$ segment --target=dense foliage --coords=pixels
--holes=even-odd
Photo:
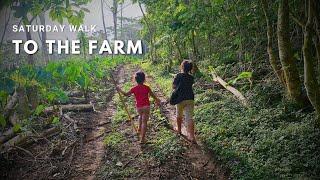
[[[87,99],[90,92],[94,91],[96,87],[94,82],[110,80],[110,72],[118,65],[126,62],[135,60],[135,58],[116,57],[112,58],[106,58],[95,58],[91,60],[75,59],[51,62],[45,66],[34,66],[26,65],[14,70],[3,72],[0,73],[1,77],[0,82],[1,87],[0,92],[1,112],[3,113],[5,110],[7,102],[10,98],[10,96],[16,92],[26,94],[27,97],[26,102],[28,104],[22,107],[25,111],[23,115],[19,115],[21,124],[23,120],[29,121],[32,118],[37,118],[30,115],[39,115],[47,107],[55,104],[56,103],[64,103],[68,101],[68,94],[72,91],[80,91]],[[1,116],[1,122],[2,128],[6,128],[7,122],[6,117]],[[37,91],[34,93],[30,93],[30,90]]]

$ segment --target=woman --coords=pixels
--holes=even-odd
[[[177,113],[177,129],[176,129],[179,134],[181,134],[181,126],[183,119],[183,117],[186,123],[186,127],[189,137],[188,137],[190,141],[196,143],[195,136],[194,122],[193,118],[194,104],[194,95],[192,87],[194,83],[194,77],[190,74],[193,67],[193,63],[187,60],[184,60],[181,64],[181,73],[178,73],[174,79],[173,84],[173,89],[176,89],[177,94],[177,103],[176,107]]]

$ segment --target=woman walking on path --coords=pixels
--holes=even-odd
[[[176,113],[177,127],[176,131],[180,134],[181,134],[181,127],[183,119],[186,123],[186,127],[188,135],[188,139],[192,142],[196,143],[195,134],[194,122],[193,118],[194,108],[194,94],[192,86],[193,86],[194,82],[194,77],[190,74],[193,67],[193,63],[187,60],[184,60],[181,64],[181,73],[178,73],[174,79],[173,84],[173,89],[175,89],[176,93],[176,104],[177,102],[176,109]]]

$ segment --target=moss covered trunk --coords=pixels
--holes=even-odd
[[[302,104],[303,100],[302,99],[302,93],[301,82],[299,76],[299,74],[293,54],[292,50],[292,46],[290,42],[290,36],[289,32],[290,28],[289,23],[289,7],[288,0],[280,0],[279,2],[278,15],[278,23],[277,30],[278,40],[279,56],[283,71],[286,83],[286,87],[288,96],[288,98],[300,104]]]
[[[271,22],[268,15],[268,4],[266,0],[262,0],[262,6],[265,17],[267,28],[267,41],[268,39],[267,46],[267,50],[269,58],[269,61],[271,65],[273,70],[276,74],[280,82],[284,85],[285,85],[285,82],[281,65],[275,52],[273,49],[273,37],[274,33],[273,31]]]
[[[303,47],[304,69],[304,82],[308,97],[310,101],[313,106],[318,117],[318,121],[317,124],[320,124],[319,120],[320,110],[320,86],[317,79],[318,75],[316,67],[317,67],[316,58],[313,52],[314,52],[312,39],[315,34],[313,28],[313,24],[315,12],[313,8],[315,4],[314,0],[309,0],[308,20],[306,25],[304,29],[304,42]]]

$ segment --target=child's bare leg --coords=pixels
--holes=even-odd
[[[147,129],[147,122],[149,118],[150,114],[149,109],[146,109],[144,113],[143,114],[142,119],[141,134],[141,143],[145,143],[146,142],[145,137]]]
[[[141,130],[141,140],[140,138],[141,143],[145,143],[145,139],[146,129],[146,117],[145,112],[142,117]]]
[[[139,115],[138,122],[139,120],[138,132],[140,135],[141,129],[142,117],[143,113],[142,109],[137,108],[137,111]]]
[[[139,120],[138,133],[142,132],[141,131],[142,121],[142,114],[139,114]]]

